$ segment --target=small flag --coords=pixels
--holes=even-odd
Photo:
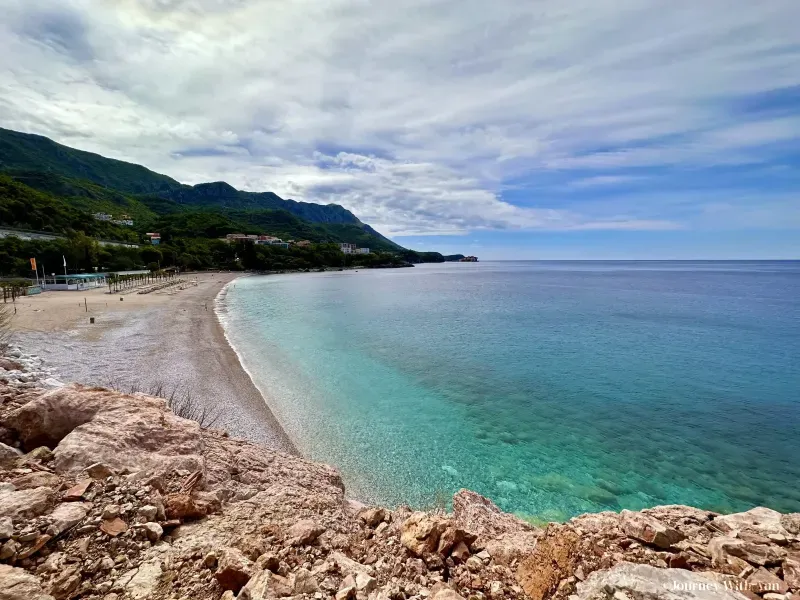
[[[31,258],[30,261],[31,266],[31,270],[36,271],[37,271],[37,265],[36,260],[35,258]]]
[[[65,268],[67,267],[67,263],[66,259],[64,255],[62,255],[64,269]]]

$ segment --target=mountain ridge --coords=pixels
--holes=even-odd
[[[69,147],[44,136],[0,128],[0,171],[12,174],[39,172],[51,177],[47,183],[42,176],[27,184],[38,189],[37,184],[52,186],[55,178],[67,178],[97,185],[128,197],[128,202],[118,202],[123,207],[137,201],[145,205],[152,204],[155,197],[189,208],[240,209],[273,209],[284,210],[312,223],[355,225],[370,236],[376,237],[384,244],[400,250],[405,249],[382,235],[339,204],[321,204],[284,199],[273,192],[242,191],[223,181],[187,185],[140,165]],[[86,195],[85,185],[80,194]],[[53,192],[52,188],[43,190]]]

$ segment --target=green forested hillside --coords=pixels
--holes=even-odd
[[[101,212],[117,215],[126,214],[138,221],[155,219],[162,209],[156,210],[150,208],[147,203],[136,198],[99,185],[87,180],[72,179],[55,173],[39,171],[11,171],[7,173],[17,181],[37,190],[45,192],[62,199],[71,206],[90,213]],[[166,204],[170,201],[159,199],[162,203]],[[175,207],[180,210],[179,206]]]
[[[134,231],[110,223],[96,220],[86,213],[70,206],[62,200],[49,194],[32,189],[7,176],[0,175],[0,226],[61,234],[81,231],[87,235],[103,239],[138,242],[139,237]]]
[[[0,170],[40,171],[52,173],[75,179],[84,179],[117,191],[134,194],[146,194],[180,187],[178,182],[164,175],[155,173],[139,165],[107,158],[96,154],[78,150],[59,144],[45,137],[0,128]]]
[[[72,270],[150,268],[175,265],[184,268],[245,268],[269,270],[300,269],[347,265],[386,266],[409,262],[438,262],[444,259],[437,253],[418,253],[405,249],[386,238],[340,206],[287,201],[272,193],[241,192],[223,182],[186,186],[143,167],[68,148],[46,138],[0,129],[0,227],[48,232],[65,236],[57,241],[27,241],[11,237],[0,240],[0,275],[29,275],[29,258],[44,257],[50,264],[60,255],[66,257]],[[230,233],[265,234],[287,239],[312,241],[312,247],[282,249],[277,247],[229,244],[219,239]],[[93,218],[96,212],[111,213],[117,220],[126,214],[134,220],[133,226],[120,226]],[[371,255],[343,255],[337,247],[340,242],[371,248]],[[140,244],[139,249],[97,245],[97,239],[116,240]],[[145,232],[161,232],[161,246],[151,246]]]
[[[284,210],[312,223],[355,225],[368,234],[400,249],[389,240],[363,223],[349,211],[335,203],[326,205],[286,200],[271,192],[253,192],[237,190],[225,182],[204,183],[193,186],[185,185],[141,166],[66,147],[44,137],[0,128],[0,171],[26,174],[29,178],[32,171],[48,175],[24,181],[29,185],[67,197],[76,205],[89,210],[104,210],[100,201],[110,200],[145,219],[134,204],[138,202],[157,213],[175,212],[177,207],[227,210],[232,209],[263,209]],[[87,184],[102,186],[108,193],[101,199],[96,198],[97,191]],[[127,200],[109,197],[113,191],[126,196]],[[54,186],[67,188],[63,192],[54,190]]]

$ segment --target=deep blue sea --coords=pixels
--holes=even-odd
[[[222,316],[229,337],[278,419],[304,455],[339,466],[350,495],[369,501],[431,508],[464,486],[492,498],[502,509],[538,519],[561,520],[583,512],[681,503],[727,512],[763,504],[783,511],[800,511],[800,262],[525,262],[427,264],[408,269],[246,277],[229,287]]]

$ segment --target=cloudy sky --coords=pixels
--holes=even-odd
[[[409,248],[471,252],[485,258],[685,258],[800,257],[800,2],[796,0],[567,0],[406,0],[399,2],[360,0],[0,0],[0,126],[46,135],[62,143],[141,164],[187,183],[224,180],[241,189],[272,192],[299,200],[340,204]]]

